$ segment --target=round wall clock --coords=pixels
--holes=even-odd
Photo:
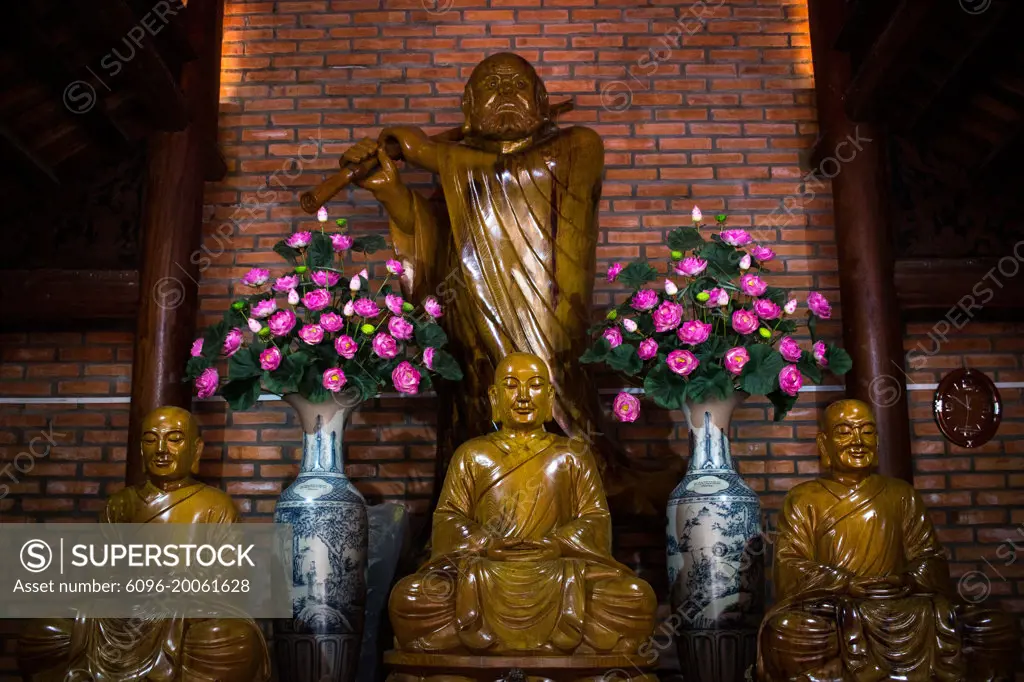
[[[995,384],[984,374],[973,369],[958,369],[946,375],[939,384],[934,397],[933,412],[940,430],[949,441],[964,448],[976,448],[989,441],[996,433],[1001,421],[1001,399]]]

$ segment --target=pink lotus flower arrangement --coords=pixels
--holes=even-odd
[[[661,407],[678,410],[684,403],[726,398],[734,391],[767,396],[775,406],[775,420],[781,420],[792,407],[805,379],[819,384],[825,369],[838,377],[851,369],[850,357],[843,349],[816,339],[816,322],[831,317],[831,305],[821,292],[811,292],[807,298],[806,324],[814,345],[804,349],[793,336],[798,328],[798,301],[763,279],[776,253],[759,243],[744,229],[725,229],[726,215],[715,216],[717,230],[704,239],[703,215],[696,206],[692,214],[693,226],[674,229],[667,238],[671,260],[668,279],[645,260],[610,265],[607,278],[631,289],[623,301],[609,310],[604,321],[591,329],[595,342],[579,360],[585,363],[602,363],[632,379],[642,381],[644,394]],[[621,392],[613,402],[613,413],[619,421],[634,421],[640,412],[640,402],[628,392]]]
[[[273,247],[292,267],[274,277],[267,269],[253,268],[239,282],[249,292],[232,303],[223,320],[209,328],[193,343],[186,373],[189,380],[194,380],[198,396],[205,399],[219,390],[235,411],[252,407],[263,391],[280,395],[298,393],[313,402],[321,402],[346,387],[356,387],[364,401],[390,386],[400,393],[414,394],[430,386],[433,374],[449,380],[460,380],[463,373],[454,358],[443,350],[448,339],[436,320],[444,314],[439,301],[429,296],[419,308],[403,298],[390,282],[404,274],[401,262],[394,258],[386,262],[387,275],[379,285],[372,283],[365,268],[350,278],[345,276],[344,263],[346,251],[370,254],[387,246],[379,235],[353,238],[343,231],[332,234],[323,232],[324,218],[319,231],[295,233]],[[221,358],[227,358],[227,376],[224,382],[217,365]],[[344,218],[336,221],[340,229],[346,227]]]

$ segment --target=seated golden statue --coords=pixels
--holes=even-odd
[[[26,682],[76,682],[80,680],[121,680],[157,682],[264,682],[269,679],[269,660],[266,642],[254,621],[246,619],[176,619],[148,620],[105,618],[90,619],[81,616],[75,620],[34,619],[19,640],[17,658]],[[142,424],[142,452],[148,479],[140,486],[127,488],[111,496],[100,518],[103,523],[233,523],[240,520],[232,499],[225,493],[195,480],[203,445],[195,420],[187,410],[174,407],[161,407],[148,414]]]
[[[611,521],[596,464],[587,444],[546,432],[543,425],[552,418],[552,386],[546,364],[536,355],[513,352],[499,363],[489,395],[498,432],[469,440],[456,450],[433,519],[432,556],[419,572],[398,582],[390,597],[389,610],[399,649],[406,652],[437,652],[505,656],[557,656],[610,653],[633,655],[653,630],[657,601],[651,587],[611,557]],[[638,672],[636,679],[649,679]]]
[[[1018,646],[1013,621],[1004,613],[958,605],[950,581],[947,559],[920,497],[907,482],[875,474],[877,441],[875,420],[870,407],[859,400],[841,400],[826,408],[823,428],[817,439],[823,469],[831,469],[831,477],[800,484],[787,494],[779,521],[774,570],[778,602],[764,620],[760,634],[758,668],[762,682],[878,682],[888,680],[960,682],[1010,679]]]

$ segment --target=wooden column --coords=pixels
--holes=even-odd
[[[894,285],[894,267],[888,221],[882,132],[869,124],[851,122],[845,110],[845,94],[852,78],[849,56],[832,48],[842,22],[845,3],[834,0],[809,0],[809,18],[819,122],[822,134],[820,159],[829,159],[822,173],[834,176],[832,182],[839,267],[844,346],[853,358],[853,368],[846,380],[848,396],[872,403],[878,421],[880,470],[883,474],[912,481],[912,464],[901,323]]]
[[[149,142],[145,204],[142,221],[142,259],[140,275],[140,302],[134,349],[126,479],[129,484],[140,483],[143,473],[139,447],[142,418],[151,410],[164,404],[190,408],[192,387],[182,381],[191,343],[195,337],[198,302],[198,269],[193,255],[201,245],[202,207],[206,168],[215,150],[224,0],[190,0],[187,5],[187,32],[199,57],[184,66],[180,83],[188,103],[189,124],[183,131],[156,133]]]

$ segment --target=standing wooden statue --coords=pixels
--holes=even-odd
[[[503,53],[486,58],[473,70],[461,103],[466,122],[459,131],[431,138],[417,127],[385,127],[377,140],[366,139],[345,152],[348,169],[304,197],[304,208],[313,210],[349,180],[370,191],[388,212],[392,239],[405,267],[403,289],[418,300],[434,295],[446,302],[443,320],[467,373],[451,411],[454,423],[441,438],[442,462],[461,441],[493,430],[486,393],[499,360],[511,352],[529,352],[541,357],[550,369],[554,394],[554,418],[567,435],[594,444],[601,470],[617,457],[615,449],[600,432],[601,414],[597,393],[577,360],[586,347],[596,263],[597,217],[603,171],[603,144],[597,133],[587,127],[558,128],[553,121],[546,88],[531,65],[515,54]],[[402,183],[392,157],[438,174],[446,208],[437,206]]]
[[[841,400],[827,407],[823,427],[817,438],[823,467],[830,476],[796,486],[786,497],[779,522],[774,582],[779,602],[769,613],[762,626],[758,663],[761,682],[878,682],[894,679],[916,682],[988,682],[1011,679],[1018,644],[1012,620],[1004,613],[958,604],[950,582],[947,559],[920,497],[908,483],[876,474],[878,438],[872,408],[859,400]]]

